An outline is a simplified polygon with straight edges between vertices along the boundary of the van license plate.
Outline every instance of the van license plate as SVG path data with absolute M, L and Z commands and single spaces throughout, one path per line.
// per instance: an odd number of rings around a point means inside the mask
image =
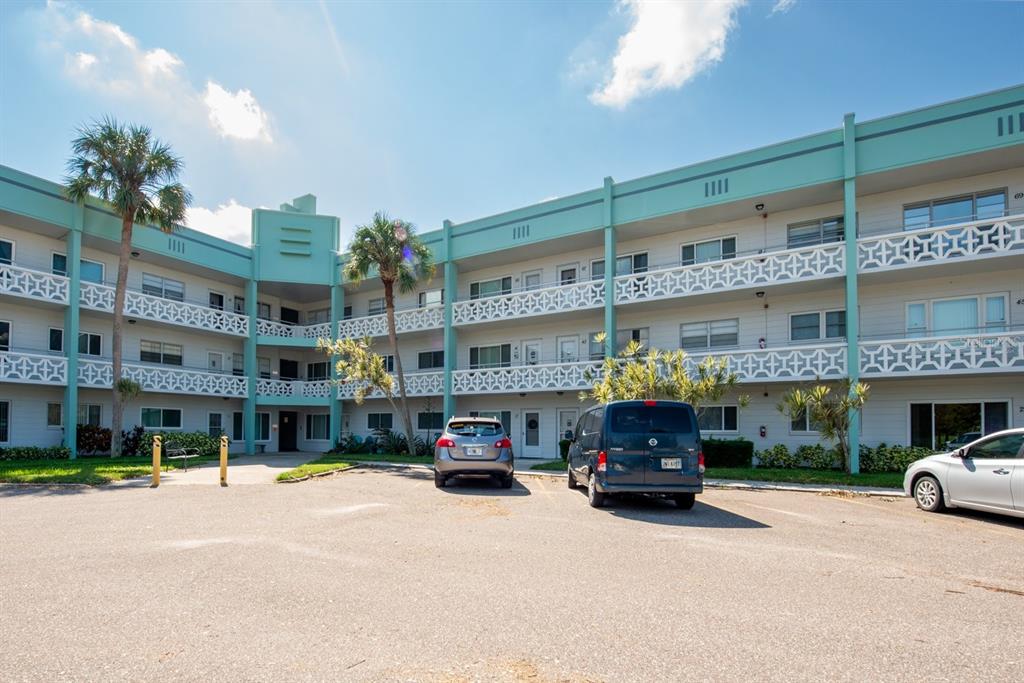
M 466 446 L 466 452 L 467 456 L 481 456 L 483 450 L 482 446 Z
M 682 463 L 681 458 L 661 458 L 661 470 L 682 470 Z

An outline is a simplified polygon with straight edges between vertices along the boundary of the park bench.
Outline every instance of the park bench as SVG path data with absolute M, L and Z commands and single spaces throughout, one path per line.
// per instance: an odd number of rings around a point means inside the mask
M 185 465 L 184 469 L 187 473 L 189 458 L 198 458 L 200 454 L 198 449 L 193 447 L 186 447 L 180 443 L 175 441 L 168 441 L 163 444 L 163 455 L 166 461 L 175 460 L 183 460 Z

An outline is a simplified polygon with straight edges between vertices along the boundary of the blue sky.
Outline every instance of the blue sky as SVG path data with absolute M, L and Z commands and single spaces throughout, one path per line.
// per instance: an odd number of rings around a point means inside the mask
M 387 3 L 329 2 L 153 2 L 51 3 L 6 1 L 0 4 L 0 163 L 51 179 L 60 180 L 76 126 L 105 114 L 149 125 L 187 161 L 184 179 L 196 196 L 189 226 L 244 243 L 248 236 L 248 207 L 272 206 L 308 191 L 318 196 L 320 212 L 341 216 L 344 239 L 379 208 L 431 231 L 445 218 L 459 222 L 599 186 L 606 175 L 623 180 L 841 125 L 842 113 L 853 110 L 861 120 L 1024 82 L 1024 63 L 1013 51 L 1024 31 L 1024 2 L 817 2 L 790 0 L 660 3 L 628 2 Z

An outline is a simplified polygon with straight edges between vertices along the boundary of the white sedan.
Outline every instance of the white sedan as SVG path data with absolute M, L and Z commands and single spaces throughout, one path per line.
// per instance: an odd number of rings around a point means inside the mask
M 937 512 L 947 507 L 959 507 L 998 513 L 1024 518 L 1024 427 L 992 433 L 947 453 L 933 455 L 914 462 L 909 467 L 904 478 L 904 492 L 916 500 L 918 508 L 930 512 Z

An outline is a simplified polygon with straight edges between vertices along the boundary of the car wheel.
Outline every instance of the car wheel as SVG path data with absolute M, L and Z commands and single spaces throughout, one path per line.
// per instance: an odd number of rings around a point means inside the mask
M 686 510 L 692 509 L 695 503 L 695 493 L 680 493 L 674 495 L 674 500 L 676 505 L 679 509 Z
M 596 475 L 591 471 L 588 481 L 588 501 L 591 507 L 599 508 L 604 506 L 606 499 L 606 494 L 597 490 Z
M 502 488 L 507 489 L 511 489 L 514 483 L 514 475 L 509 475 L 502 478 L 501 483 Z
M 447 477 L 443 474 L 435 471 L 434 476 L 434 482 L 436 488 L 444 488 L 446 484 Z
M 913 490 L 914 498 L 917 505 L 920 509 L 929 512 L 938 512 L 945 508 L 940 485 L 937 480 L 931 476 L 927 475 L 921 477 L 915 482 Z
M 575 478 L 571 465 L 567 465 L 567 476 L 568 488 L 573 490 L 577 489 L 578 485 Z

